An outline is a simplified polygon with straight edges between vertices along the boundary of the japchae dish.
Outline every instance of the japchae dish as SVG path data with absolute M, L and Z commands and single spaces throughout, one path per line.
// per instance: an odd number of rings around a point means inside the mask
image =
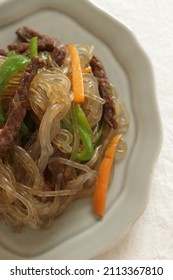
M 114 157 L 121 158 L 127 149 L 123 136 L 129 126 L 129 118 L 126 108 L 117 95 L 114 85 L 111 85 L 101 60 L 94 53 L 94 46 L 90 45 L 70 44 L 63 44 L 56 39 L 38 32 L 27 27 L 23 26 L 16 31 L 17 37 L 16 41 L 7 46 L 6 50 L 0 50 L 0 217 L 6 224 L 11 225 L 15 231 L 19 231 L 25 225 L 33 229 L 44 228 L 50 226 L 53 220 L 65 211 L 70 202 L 76 199 L 88 196 L 93 198 L 93 213 L 102 217 L 105 210 L 106 194 L 109 184 Z

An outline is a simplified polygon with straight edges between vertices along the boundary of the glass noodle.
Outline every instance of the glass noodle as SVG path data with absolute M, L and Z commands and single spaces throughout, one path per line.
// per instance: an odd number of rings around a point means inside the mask
M 25 133 L 21 127 L 20 134 L 14 144 L 9 150 L 5 157 L 0 159 L 0 216 L 6 224 L 12 226 L 14 230 L 20 231 L 23 225 L 27 226 L 33 229 L 49 227 L 54 219 L 64 212 L 71 201 L 78 199 L 88 192 L 92 195 L 100 164 L 104 156 L 105 151 L 112 138 L 119 132 L 125 134 L 129 124 L 129 115 L 125 106 L 121 101 L 117 94 L 112 86 L 112 93 L 116 114 L 117 129 L 110 128 L 104 121 L 103 116 L 105 100 L 100 94 L 97 78 L 92 74 L 92 69 L 83 72 L 83 84 L 85 97 L 85 101 L 79 105 L 84 115 L 80 121 L 76 115 L 75 106 L 73 99 L 73 94 L 71 83 L 71 77 L 72 73 L 70 56 L 68 51 L 63 62 L 60 66 L 54 61 L 49 52 L 46 52 L 41 55 L 46 57 L 46 65 L 43 69 L 39 69 L 30 86 L 28 97 L 26 115 L 24 122 L 27 128 Z M 7 115 L 11 107 L 11 103 L 19 84 L 19 82 L 25 70 L 21 70 L 12 76 L 2 94 L 2 106 Z M 81 136 L 80 129 L 81 122 L 90 126 L 91 134 L 86 135 L 92 139 L 93 153 L 90 159 L 81 161 L 76 159 L 77 155 L 85 148 L 85 142 Z M 94 50 L 94 46 L 75 44 L 79 56 L 82 70 L 90 67 L 90 61 L 93 55 Z M 127 148 L 125 141 L 121 140 L 117 152 L 121 159 Z M 0 66 L 8 59 L 6 56 L 0 55 Z

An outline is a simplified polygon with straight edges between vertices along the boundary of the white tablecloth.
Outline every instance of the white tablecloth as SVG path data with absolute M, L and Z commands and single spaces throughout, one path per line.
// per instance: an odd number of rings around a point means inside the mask
M 97 259 L 173 259 L 173 130 L 173 40 L 173 0 L 90 0 L 95 4 L 101 7 L 129 27 L 138 39 L 141 45 L 149 55 L 154 69 L 156 82 L 158 102 L 163 125 L 163 129 L 164 139 L 160 155 L 156 164 L 152 181 L 150 198 L 147 207 L 142 215 L 132 227 L 126 236 L 112 250 L 97 257 Z

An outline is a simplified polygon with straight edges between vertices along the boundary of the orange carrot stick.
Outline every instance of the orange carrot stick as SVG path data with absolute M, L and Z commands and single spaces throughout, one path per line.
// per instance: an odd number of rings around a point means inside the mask
M 87 67 L 83 69 L 82 68 L 82 73 L 91 73 L 92 71 L 91 67 L 89 66 Z
M 102 217 L 104 215 L 105 209 L 106 200 L 107 192 L 109 181 L 111 170 L 115 154 L 119 142 L 122 136 L 123 135 L 119 134 L 115 136 L 110 143 L 105 153 L 103 160 L 102 160 L 98 174 L 98 176 L 95 187 L 94 195 L 94 199 L 93 212 L 97 215 Z
M 71 57 L 72 76 L 72 90 L 74 94 L 74 102 L 83 102 L 84 100 L 84 92 L 83 81 L 82 72 L 81 68 L 80 61 L 77 49 L 76 49 L 75 45 L 70 44 L 68 45 L 67 46 L 68 50 Z

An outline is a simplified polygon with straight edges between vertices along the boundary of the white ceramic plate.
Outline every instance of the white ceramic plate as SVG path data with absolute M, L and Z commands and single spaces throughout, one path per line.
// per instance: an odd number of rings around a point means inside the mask
M 161 146 L 161 129 L 155 93 L 152 69 L 148 58 L 130 31 L 120 23 L 86 0 L 75 0 L 71 1 L 67 0 L 30 0 L 26 1 L 20 0 L 0 1 L 0 49 L 4 47 L 15 39 L 14 31 L 22 25 L 27 25 L 44 33 L 55 36 L 62 42 L 94 44 L 96 53 L 104 63 L 111 82 L 115 84 L 121 98 L 126 104 L 129 109 L 131 117 L 130 127 L 126 137 L 128 145 L 128 152 L 124 160 L 116 165 L 113 180 L 109 190 L 105 217 L 101 220 L 97 220 L 92 214 L 91 200 L 83 200 L 72 203 L 64 215 L 55 221 L 53 228 L 48 231 L 33 231 L 25 228 L 21 234 L 14 234 L 1 221 L 0 248 L 0 259 L 7 259 L 86 259 L 91 258 L 109 249 L 118 242 L 144 210 L 147 202 L 153 168 Z

